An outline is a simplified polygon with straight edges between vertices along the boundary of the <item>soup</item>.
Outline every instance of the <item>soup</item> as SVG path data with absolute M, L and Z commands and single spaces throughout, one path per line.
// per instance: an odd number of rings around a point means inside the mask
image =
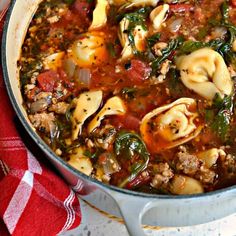
M 78 170 L 105 183 L 136 191 L 161 194 L 193 194 L 211 191 L 236 184 L 236 145 L 234 79 L 236 75 L 236 2 L 219 0 L 180 1 L 136 0 L 125 1 L 107 0 L 43 0 L 39 6 L 29 26 L 19 61 L 21 89 L 28 117 L 37 132 L 56 154 Z

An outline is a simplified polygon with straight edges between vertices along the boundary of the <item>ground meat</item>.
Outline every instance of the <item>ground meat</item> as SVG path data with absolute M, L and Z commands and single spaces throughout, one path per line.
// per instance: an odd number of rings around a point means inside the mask
M 40 131 L 46 133 L 50 133 L 54 131 L 56 127 L 55 122 L 55 118 L 54 113 L 49 113 L 43 112 L 41 113 L 36 114 L 32 115 L 29 115 L 29 118 L 34 127 Z
M 55 104 L 52 104 L 50 108 L 49 107 L 49 111 L 53 111 L 57 113 L 58 114 L 65 114 L 69 106 L 70 105 L 65 102 L 59 102 Z
M 213 171 L 203 166 L 202 165 L 200 169 L 197 173 L 195 177 L 197 178 L 195 179 L 199 179 L 203 184 L 210 184 L 214 183 L 214 181 L 216 177 L 216 173 Z
M 162 56 L 162 50 L 168 46 L 168 44 L 164 42 L 160 42 L 156 43 L 153 47 L 153 48 L 155 55 L 160 56 Z
M 222 166 L 224 170 L 227 175 L 235 175 L 236 173 L 236 160 L 235 156 L 234 156 L 230 154 L 229 154 L 225 157 L 221 158 L 222 160 L 221 159 Z
M 95 142 L 97 146 L 102 148 L 106 150 L 113 144 L 115 140 L 116 130 L 112 125 L 104 125 L 106 126 L 100 129 L 97 129 L 94 133 L 94 144 Z
M 186 174 L 188 175 L 192 175 L 196 174 L 197 170 L 198 172 L 200 168 L 202 163 L 197 157 L 196 155 L 192 155 L 184 151 L 181 151 L 177 153 L 177 161 L 176 166 L 177 170 L 181 171 Z
M 35 101 L 46 98 L 51 97 L 52 97 L 52 93 L 50 92 L 41 92 L 37 94 L 34 99 L 35 99 Z
M 166 187 L 171 178 L 173 178 L 174 174 L 172 170 L 169 166 L 168 163 L 160 163 L 153 166 L 154 172 L 156 172 L 156 173 L 153 178 L 151 184 L 151 186 L 158 189 L 158 188 L 162 187 Z

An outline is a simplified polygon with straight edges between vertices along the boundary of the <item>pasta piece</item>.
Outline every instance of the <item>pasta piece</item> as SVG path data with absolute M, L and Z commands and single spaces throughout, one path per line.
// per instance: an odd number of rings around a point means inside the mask
M 123 18 L 121 22 L 120 23 L 120 27 L 119 34 L 118 34 L 121 44 L 123 47 L 123 49 L 121 53 L 122 55 L 122 59 L 127 59 L 133 57 L 133 51 L 132 46 L 129 41 L 127 32 L 129 25 L 129 21 L 127 18 Z M 147 37 L 148 31 L 144 30 L 142 26 L 138 25 L 137 25 L 132 32 L 132 33 L 134 37 L 134 44 L 135 48 L 139 51 L 144 51 L 145 49 L 145 38 Z
M 71 48 L 68 50 L 69 58 L 71 58 L 75 63 L 76 64 L 81 67 L 90 67 L 95 64 L 96 65 L 98 65 L 102 63 L 107 60 L 108 56 L 108 54 L 105 41 L 105 37 L 104 33 L 98 32 L 91 32 L 81 35 L 80 38 L 76 41 L 75 41 Z
M 43 63 L 44 67 L 45 70 L 49 70 L 50 69 L 55 70 L 60 67 L 61 67 L 62 63 L 62 58 L 64 57 L 65 53 L 63 52 L 57 52 L 59 53 L 55 53 L 51 55 L 50 55 L 44 59 Z
M 206 99 L 211 100 L 214 98 L 217 93 L 222 97 L 225 95 L 231 95 L 233 88 L 233 83 L 231 79 L 230 74 L 224 61 L 221 55 L 217 52 L 209 48 L 202 48 L 188 55 L 179 57 L 176 63 L 177 67 L 180 71 L 182 81 L 186 87 L 192 90 L 198 94 Z
M 73 153 L 70 156 L 70 160 L 67 162 L 76 169 L 89 176 L 92 172 L 93 171 L 93 167 L 91 162 L 89 158 L 84 155 L 84 151 L 85 151 L 83 147 L 81 147 L 73 149 Z
M 162 5 L 161 5 L 155 8 L 150 14 L 150 20 L 152 21 L 154 29 L 157 30 L 159 30 L 160 29 L 162 24 L 165 20 L 167 18 L 167 14 L 169 10 L 169 6 L 168 4 L 164 4 Z
M 232 44 L 232 49 L 235 53 L 236 51 L 236 39 L 235 39 Z
M 197 153 L 197 157 L 203 161 L 205 166 L 208 168 L 210 168 L 215 164 L 216 164 L 217 161 L 220 156 L 226 156 L 226 154 L 222 149 L 212 148 L 211 149 Z
M 100 126 L 102 119 L 104 119 L 105 116 L 112 115 L 121 115 L 125 114 L 126 110 L 125 106 L 123 102 L 119 97 L 115 96 L 115 97 L 110 98 L 105 104 L 103 108 L 101 110 L 89 124 L 88 128 L 88 132 L 90 133 L 95 129 Z
M 155 109 L 149 113 L 145 115 L 141 122 L 140 130 L 143 139 L 152 152 L 159 152 L 164 149 L 169 149 L 179 145 L 187 142 L 196 137 L 200 132 L 203 126 L 199 122 L 199 117 L 196 111 L 196 100 L 189 98 L 181 98 L 172 103 Z
M 109 6 L 108 1 L 106 0 L 97 0 L 97 3 L 95 8 L 93 12 L 93 20 L 91 25 L 89 29 L 90 30 L 94 30 L 99 29 L 105 26 L 107 21 L 107 10 Z
M 160 0 L 109 0 L 109 3 L 115 5 L 120 6 L 124 5 L 125 8 L 135 7 L 144 6 L 154 6 L 152 7 L 156 6 L 159 1 Z
M 196 194 L 203 193 L 204 191 L 202 184 L 197 180 L 193 178 L 182 175 L 175 175 L 171 183 L 171 187 L 170 189 L 171 193 L 179 195 L 190 194 Z
M 84 125 L 85 120 L 97 111 L 102 101 L 102 91 L 98 90 L 100 91 L 92 91 L 86 92 L 80 95 L 76 102 L 76 107 L 72 115 L 71 122 L 72 120 L 72 140 L 78 139 L 77 138 L 79 134 L 81 134 L 83 123 Z

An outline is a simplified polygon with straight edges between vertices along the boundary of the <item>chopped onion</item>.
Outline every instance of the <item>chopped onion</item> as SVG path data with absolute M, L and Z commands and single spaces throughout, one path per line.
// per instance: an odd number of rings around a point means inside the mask
M 114 155 L 115 154 L 113 154 L 106 152 L 102 154 L 101 154 L 99 162 L 101 162 L 98 164 L 100 164 L 102 168 L 105 175 L 109 175 L 114 173 L 120 170 L 120 166 L 117 160 Z M 102 162 L 101 160 L 102 158 Z
M 182 24 L 183 18 L 178 18 L 174 20 L 168 25 L 169 30 L 172 32 L 177 32 L 180 28 Z
M 36 112 L 41 112 L 47 109 L 50 104 L 51 104 L 52 96 L 47 96 L 49 97 L 42 98 L 32 103 L 31 102 L 30 109 L 31 114 L 38 113 Z
M 76 66 L 72 60 L 70 59 L 66 59 L 63 63 L 63 67 L 68 77 L 72 77 L 73 76 L 75 72 Z
M 89 87 L 91 84 L 91 73 L 90 69 L 86 68 L 82 68 L 84 69 L 78 69 L 78 72 L 76 73 L 78 76 L 78 82 L 85 86 Z

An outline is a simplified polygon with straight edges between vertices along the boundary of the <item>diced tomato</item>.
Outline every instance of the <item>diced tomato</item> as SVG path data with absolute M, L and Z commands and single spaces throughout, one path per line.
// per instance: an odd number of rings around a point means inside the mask
M 193 10 L 193 6 L 190 4 L 170 4 L 170 12 L 176 13 L 180 13 L 184 12 L 191 11 Z
M 129 115 L 119 116 L 113 117 L 111 121 L 113 125 L 119 128 L 121 128 L 131 130 L 138 131 L 139 129 L 140 124 L 140 120 L 136 117 L 132 115 L 128 114 Z
M 132 115 L 129 115 L 121 117 L 121 121 L 123 124 L 125 128 L 137 131 L 138 129 L 139 131 L 140 121 L 140 120 L 136 117 Z
M 39 87 L 44 91 L 47 92 L 53 92 L 53 90 L 57 81 L 59 80 L 59 74 L 54 71 L 50 70 L 45 72 L 44 72 L 38 75 L 37 79 Z
M 146 64 L 146 63 L 136 59 L 132 59 L 131 62 L 130 68 L 127 69 L 127 75 L 129 79 L 137 84 L 139 84 L 143 82 L 143 81 L 147 79 L 151 72 L 151 70 L 150 66 Z
M 234 7 L 236 7 L 236 0 L 231 0 L 231 5 Z
M 127 189 L 133 189 L 135 187 L 139 186 L 143 184 L 147 184 L 150 180 L 150 176 L 147 174 L 142 174 L 146 172 L 143 172 L 136 177 L 136 178 L 129 182 L 126 186 Z
M 80 19 L 84 19 L 87 18 L 89 13 L 90 13 L 91 8 L 91 4 L 86 0 L 76 0 L 73 6 L 73 7 L 79 15 L 82 18 Z

